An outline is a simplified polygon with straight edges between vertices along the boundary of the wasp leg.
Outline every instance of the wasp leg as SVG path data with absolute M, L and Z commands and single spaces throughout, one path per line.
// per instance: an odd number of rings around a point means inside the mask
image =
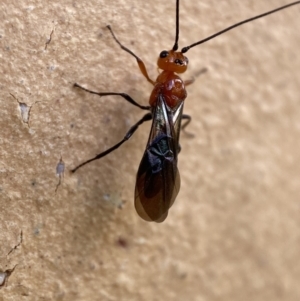
M 92 94 L 95 94 L 100 96 L 100 97 L 104 96 L 115 95 L 123 97 L 124 99 L 133 105 L 138 107 L 141 109 L 146 110 L 150 110 L 151 107 L 149 106 L 143 106 L 139 104 L 134 100 L 127 94 L 126 93 L 108 92 L 96 92 L 85 88 L 76 83 L 75 82 L 74 87 L 77 87 L 83 90 Z
M 182 114 L 182 120 L 184 119 L 186 120 L 181 127 L 181 130 L 186 134 L 191 137 L 194 137 L 194 134 L 188 132 L 187 133 L 185 129 L 191 121 L 192 120 L 191 116 L 186 114 Z
M 187 86 L 193 84 L 195 81 L 195 77 L 191 77 L 193 78 L 184 81 L 184 85 Z
M 131 55 L 136 58 L 138 65 L 140 69 L 140 70 L 144 76 L 147 80 L 149 82 L 154 85 L 155 83 L 154 81 L 150 79 L 149 75 L 148 75 L 146 67 L 143 61 L 136 55 L 130 50 L 126 47 L 121 44 L 114 34 L 110 25 L 107 25 L 107 27 L 110 31 L 114 39 L 123 50 L 127 52 Z
M 83 166 L 95 160 L 97 160 L 105 156 L 110 153 L 116 149 L 129 139 L 131 137 L 141 124 L 152 119 L 152 113 L 146 113 L 148 114 L 144 115 L 142 119 L 141 119 L 135 124 L 131 127 L 122 140 L 110 148 L 105 151 L 86 161 L 82 163 L 70 171 L 73 173 L 78 169 Z
M 197 77 L 207 72 L 208 70 L 207 68 L 203 68 L 197 72 L 192 78 L 185 81 L 184 82 L 185 86 L 186 86 L 190 85 L 194 83 L 196 78 Z
M 188 125 L 191 121 L 192 120 L 191 116 L 186 114 L 182 114 L 182 120 L 184 119 L 187 121 L 181 126 L 181 130 L 184 130 Z
M 205 67 L 201 69 L 196 73 L 195 77 L 197 77 L 207 72 L 209 70 Z

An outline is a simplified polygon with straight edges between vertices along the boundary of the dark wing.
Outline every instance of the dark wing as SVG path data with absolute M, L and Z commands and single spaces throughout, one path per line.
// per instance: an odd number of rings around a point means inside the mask
M 163 96 L 159 95 L 156 107 L 153 113 L 153 122 L 146 149 L 142 159 L 138 170 L 135 191 L 135 208 L 140 217 L 148 221 L 162 222 L 167 217 L 169 208 L 172 206 L 179 191 L 180 185 L 180 176 L 177 166 L 178 144 L 180 128 L 180 124 L 183 107 L 183 102 L 175 109 L 170 109 L 165 103 Z

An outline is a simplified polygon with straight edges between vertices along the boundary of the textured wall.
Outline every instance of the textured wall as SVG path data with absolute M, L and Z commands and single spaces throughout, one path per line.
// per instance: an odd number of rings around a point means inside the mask
M 155 63 L 159 51 L 172 47 L 174 34 L 174 1 L 102 0 L 78 1 L 61 0 L 1 1 L 0 5 L 0 214 L 0 272 L 6 272 L 9 277 L 0 290 L 0 300 L 155 300 L 252 300 L 299 300 L 300 250 L 300 62 L 299 7 L 294 7 L 237 29 L 188 52 L 191 67 L 184 78 L 190 78 L 205 66 L 209 70 L 189 87 L 184 113 L 192 115 L 193 121 L 188 129 L 195 137 L 182 134 L 179 164 L 182 182 L 182 189 L 164 224 L 146 223 L 138 217 L 133 206 L 133 191 L 136 171 L 146 143 L 150 125 L 143 125 L 130 141 L 106 158 L 86 166 L 72 176 L 68 170 L 112 145 L 122 138 L 127 129 L 144 113 L 116 97 L 99 98 L 72 88 L 75 81 L 94 90 L 124 92 L 146 105 L 151 87 L 139 72 L 135 60 L 117 46 L 104 26 L 111 24 L 120 40 L 144 60 L 153 79 L 157 74 Z M 181 5 L 180 46 L 185 46 L 236 22 L 284 4 L 287 0 L 253 1 L 184 0 Z M 66 166 L 61 186 L 55 169 L 61 158 Z

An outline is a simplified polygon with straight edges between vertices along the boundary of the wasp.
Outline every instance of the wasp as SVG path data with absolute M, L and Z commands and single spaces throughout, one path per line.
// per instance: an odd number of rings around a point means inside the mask
M 136 176 L 135 195 L 135 207 L 137 212 L 141 218 L 147 221 L 162 222 L 167 218 L 168 211 L 173 204 L 179 192 L 180 186 L 180 176 L 177 165 L 178 161 L 178 155 L 180 151 L 179 139 L 181 130 L 187 126 L 191 120 L 190 116 L 183 114 L 184 103 L 187 96 L 186 87 L 193 83 L 194 79 L 183 81 L 179 75 L 185 72 L 188 66 L 189 60 L 184 54 L 192 48 L 216 37 L 226 32 L 244 24 L 266 16 L 300 3 L 300 0 L 239 22 L 220 31 L 204 39 L 185 47 L 178 51 L 179 29 L 179 0 L 176 0 L 176 20 L 175 43 L 171 50 L 164 50 L 160 52 L 157 62 L 157 65 L 161 72 L 154 82 L 149 76 L 145 64 L 138 56 L 129 49 L 121 44 L 115 35 L 112 29 L 109 25 L 107 27 L 116 43 L 125 51 L 135 58 L 141 72 L 148 82 L 153 85 L 153 89 L 149 99 L 149 106 L 143 106 L 138 103 L 127 94 L 123 93 L 109 92 L 97 92 L 87 89 L 76 83 L 75 82 L 74 86 L 92 94 L 98 95 L 101 97 L 111 95 L 119 96 L 131 104 L 140 108 L 140 109 L 148 111 L 138 122 L 131 127 L 122 140 L 107 150 L 84 162 L 79 165 L 72 170 L 72 173 L 88 163 L 101 158 L 107 155 L 119 147 L 130 138 L 142 123 L 152 120 L 152 124 L 147 144 Z M 182 125 L 182 120 L 187 120 L 185 121 Z

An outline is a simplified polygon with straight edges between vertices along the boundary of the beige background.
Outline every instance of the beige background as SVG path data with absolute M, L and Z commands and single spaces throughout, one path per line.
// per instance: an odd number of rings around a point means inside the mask
M 188 129 L 195 137 L 182 135 L 179 167 L 182 180 L 181 191 L 164 224 L 146 223 L 138 217 L 133 206 L 135 174 L 147 140 L 150 124 L 143 125 L 130 141 L 105 159 L 86 166 L 72 176 L 68 170 L 117 142 L 144 113 L 116 97 L 99 98 L 74 89 L 72 85 L 75 81 L 95 90 L 125 92 L 145 105 L 152 89 L 139 72 L 135 60 L 117 46 L 104 26 L 111 24 L 120 40 L 144 60 L 153 79 L 157 74 L 155 63 L 159 51 L 172 47 L 174 36 L 174 1 L 101 0 L 81 1 L 20 1 L 2 0 L 0 4 L 0 129 L 0 272 L 15 268 L 4 287 L 0 288 L 0 300 L 208 300 L 299 300 L 300 258 L 300 152 L 300 33 L 300 6 L 294 7 L 237 29 L 188 52 L 190 68 L 184 78 L 190 78 L 205 66 L 209 72 L 198 77 L 196 83 L 188 88 L 185 113 L 192 115 L 193 121 Z M 287 0 L 251 1 L 184 0 L 181 5 L 180 46 L 185 46 L 236 22 L 287 3 Z M 66 168 L 63 182 L 55 192 L 58 181 L 56 168 L 61 156 Z M 53 29 L 51 41 L 44 49 Z

